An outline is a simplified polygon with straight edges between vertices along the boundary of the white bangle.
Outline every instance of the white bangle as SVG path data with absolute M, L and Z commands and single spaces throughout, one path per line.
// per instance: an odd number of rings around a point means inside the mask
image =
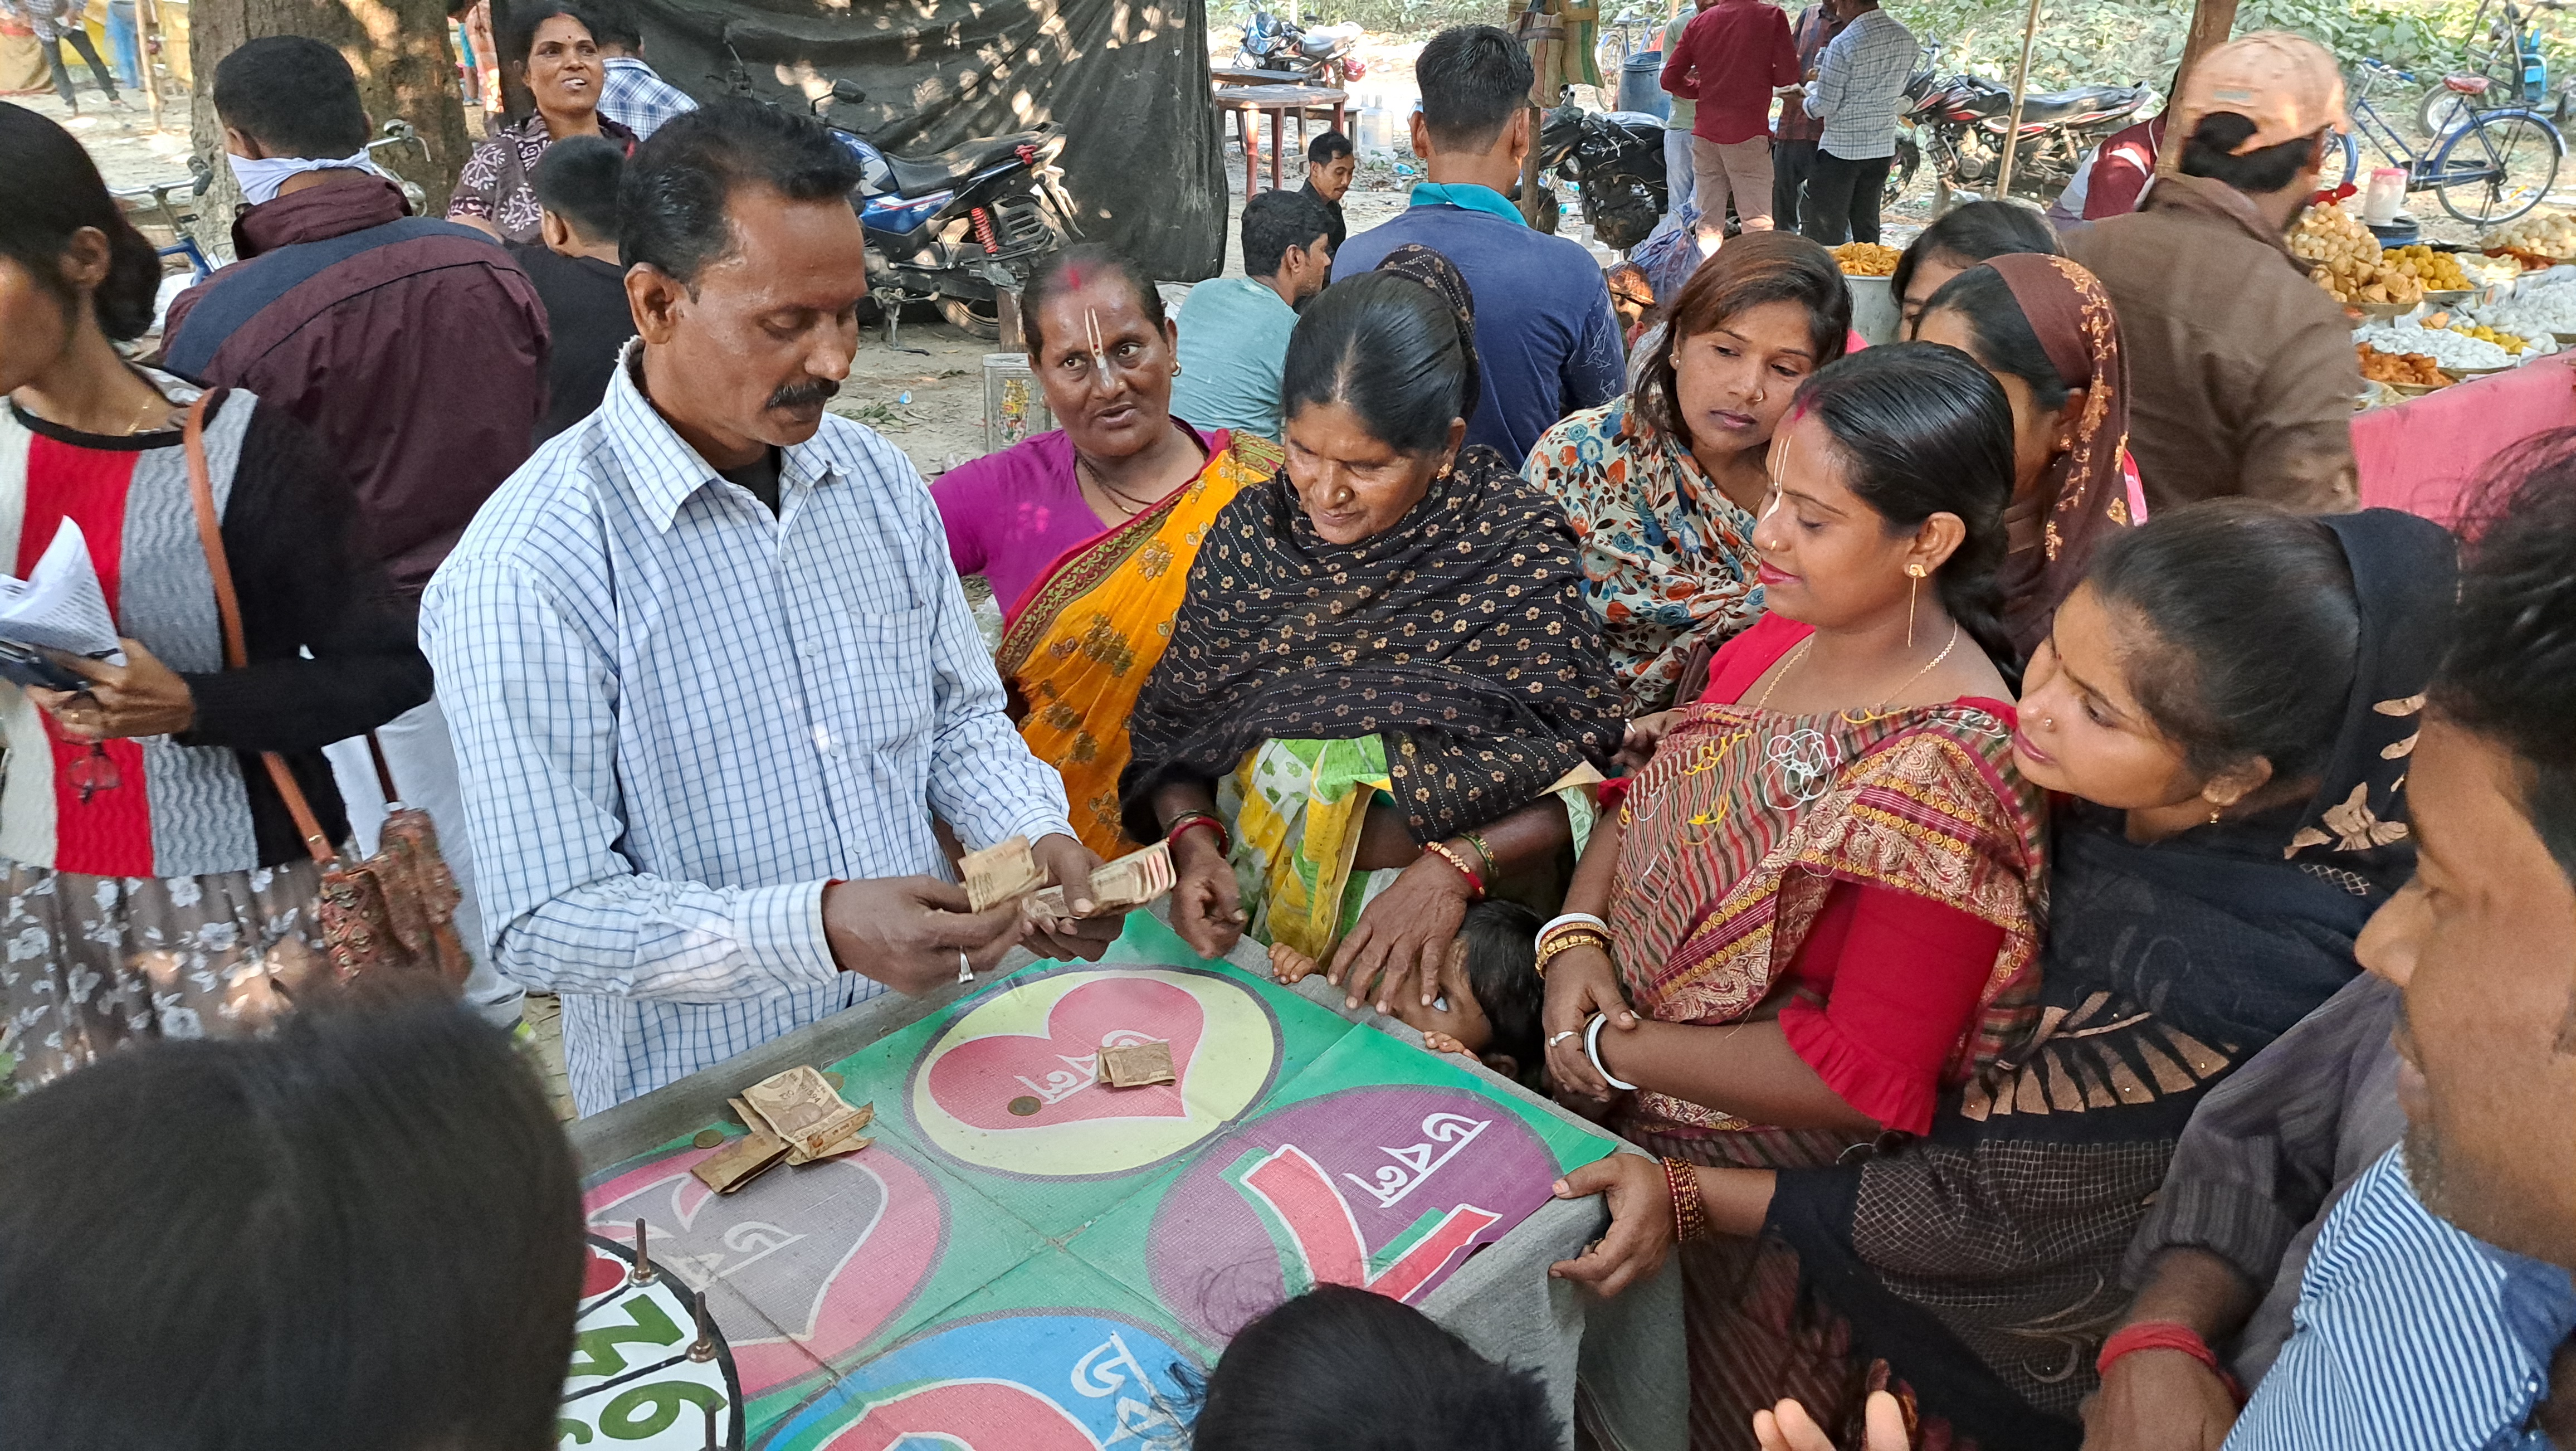
M 1606 1017 L 1605 1013 L 1595 1012 L 1588 1022 L 1585 1037 L 1585 1052 L 1590 1064 L 1610 1087 L 1624 1091 L 1636 1091 L 1638 1086 L 1618 1079 L 1610 1073 L 1598 1055 L 1597 1045 L 1600 1032 Z
M 1610 932 L 1609 924 L 1600 917 L 1587 913 L 1563 913 L 1544 924 L 1534 938 L 1534 950 L 1543 949 L 1550 936 L 1562 929 L 1573 926 L 1587 926 L 1598 929 L 1606 935 Z

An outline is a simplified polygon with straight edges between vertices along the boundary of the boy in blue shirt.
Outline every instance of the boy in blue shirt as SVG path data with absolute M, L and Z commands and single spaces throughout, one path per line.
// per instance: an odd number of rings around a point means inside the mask
M 1280 390 L 1286 350 L 1299 307 L 1324 287 L 1330 275 L 1329 216 L 1314 197 L 1303 191 L 1272 190 L 1255 195 L 1245 206 L 1240 230 L 1245 276 L 1213 279 L 1193 285 L 1176 318 L 1178 374 L 1173 381 L 1170 410 L 1195 428 L 1245 431 L 1275 442 L 1282 438 Z
M 1412 145 L 1431 179 L 1413 188 L 1411 208 L 1384 224 L 1353 237 L 1335 259 L 1335 279 L 1370 271 L 1393 249 L 1412 242 L 1440 251 L 1461 271 L 1474 295 L 1481 399 L 1467 426 L 1466 444 L 1492 446 L 1517 467 L 1541 435 L 1569 412 L 1605 403 L 1624 387 L 1624 355 L 1603 272 L 1583 245 L 1530 229 L 1504 193 L 1516 184 L 1531 140 L 1526 107 L 1535 76 L 1528 55 L 1508 32 L 1482 24 L 1444 30 L 1427 44 L 1415 64 L 1423 108 L 1412 118 Z

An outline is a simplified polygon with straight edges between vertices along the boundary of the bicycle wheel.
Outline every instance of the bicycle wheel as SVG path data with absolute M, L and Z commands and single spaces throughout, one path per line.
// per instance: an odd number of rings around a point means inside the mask
M 2554 183 L 2565 146 L 2562 137 L 2547 121 L 2530 112 L 2489 112 L 2476 117 L 2439 149 L 2430 168 L 2432 185 L 2444 209 L 2455 218 L 2483 229 L 2520 217 L 2541 203 Z
M 2359 147 L 2353 134 L 2347 131 L 2338 138 L 2340 142 L 2341 165 L 2339 172 L 2333 160 L 2329 159 L 2324 166 L 2321 184 L 2330 189 L 2348 185 L 2359 189 L 2362 185 Z
M 2467 97 L 2437 81 L 2427 88 L 2419 103 L 2415 118 L 2420 133 L 2429 139 L 2438 140 L 2466 122 L 2475 113 Z

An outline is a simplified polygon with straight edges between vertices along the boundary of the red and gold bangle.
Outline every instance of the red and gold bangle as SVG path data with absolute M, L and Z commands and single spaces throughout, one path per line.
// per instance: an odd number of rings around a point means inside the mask
M 1705 1208 L 1693 1167 L 1686 1161 L 1668 1157 L 1662 1160 L 1673 1209 L 1676 1243 L 1688 1243 L 1708 1233 Z
M 1468 863 L 1462 854 L 1439 840 L 1424 844 L 1426 854 L 1434 854 L 1454 868 L 1466 878 L 1477 898 L 1482 898 L 1486 893 L 1485 881 Z
M 1164 827 L 1165 842 L 1175 842 L 1185 831 L 1202 828 L 1213 831 L 1216 836 L 1219 855 L 1231 856 L 1231 837 L 1220 818 L 1209 812 L 1189 811 L 1176 816 Z
M 2177 1321 L 2142 1321 L 2122 1327 L 2105 1340 L 2096 1362 L 2097 1375 L 2106 1374 L 2114 1362 L 2128 1354 L 2148 1350 L 2173 1350 L 2197 1360 L 2218 1376 L 2238 1405 L 2243 1406 L 2247 1398 L 2238 1380 L 2220 1361 L 2201 1335 L 2190 1326 Z
M 1587 947 L 1608 951 L 1609 939 L 1605 934 L 1588 928 L 1576 928 L 1571 930 L 1561 930 L 1548 938 L 1536 955 L 1535 966 L 1538 975 L 1543 978 L 1549 965 L 1554 958 L 1569 951 Z

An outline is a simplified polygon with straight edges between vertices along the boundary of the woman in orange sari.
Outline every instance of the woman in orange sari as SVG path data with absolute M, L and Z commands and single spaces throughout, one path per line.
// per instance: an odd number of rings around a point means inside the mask
M 1024 298 L 1025 342 L 1049 408 L 1064 427 L 946 473 L 934 488 L 959 573 L 985 575 L 1006 615 L 997 663 L 1028 744 L 1063 774 L 1073 823 L 1083 844 L 1107 860 L 1137 847 L 1120 828 L 1116 783 L 1129 758 L 1127 721 L 1140 689 L 1160 657 L 1206 526 L 1242 487 L 1267 480 L 1283 462 L 1278 446 L 1250 435 L 1203 434 L 1170 414 L 1171 379 L 1178 374 L 1174 329 L 1150 280 L 1133 262 L 1094 246 L 1071 249 L 1033 280 Z

